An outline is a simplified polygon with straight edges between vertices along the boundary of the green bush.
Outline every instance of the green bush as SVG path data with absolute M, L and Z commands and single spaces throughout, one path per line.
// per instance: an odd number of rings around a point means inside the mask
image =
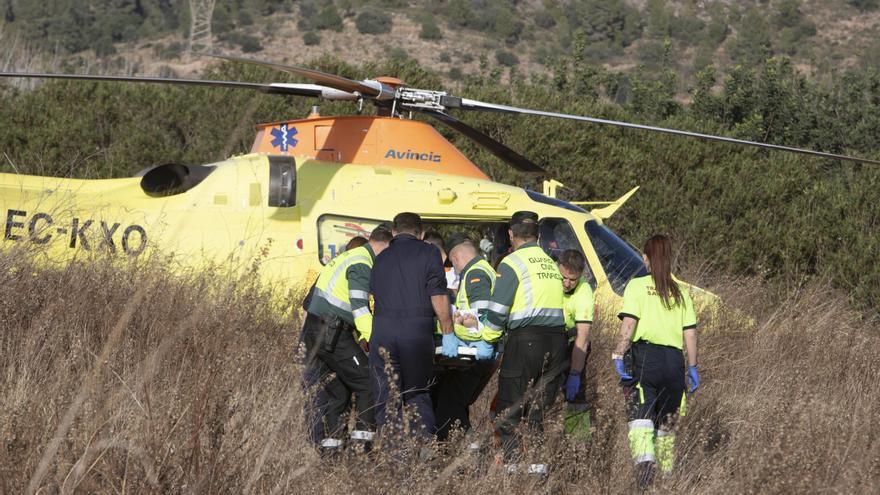
M 511 52 L 506 50 L 500 49 L 495 52 L 496 61 L 500 64 L 504 66 L 511 67 L 518 65 L 520 63 L 519 59 L 515 54 Z
M 355 19 L 355 24 L 358 31 L 363 34 L 371 34 L 373 35 L 389 33 L 392 28 L 392 19 L 390 14 L 381 11 L 367 10 L 357 15 Z
M 876 9 L 879 3 L 878 0 L 848 0 L 849 4 L 857 8 L 861 11 L 867 11 Z
M 334 4 L 328 3 L 325 7 L 320 10 L 316 15 L 311 18 L 310 23 L 313 28 L 319 30 L 325 30 L 342 31 L 343 27 L 343 20 Z
M 315 46 L 321 43 L 321 35 L 313 31 L 307 31 L 303 36 L 303 41 L 306 46 Z
M 422 21 L 421 25 L 421 29 L 419 33 L 419 38 L 426 40 L 437 40 L 442 39 L 443 35 L 439 27 L 436 23 L 432 16 Z
M 259 38 L 248 34 L 237 32 L 231 32 L 220 38 L 223 40 L 237 45 L 244 53 L 253 53 L 261 51 L 263 48 Z
M 537 12 L 534 17 L 534 22 L 536 26 L 542 29 L 550 29 L 556 25 L 556 21 L 552 13 L 548 10 L 544 9 Z

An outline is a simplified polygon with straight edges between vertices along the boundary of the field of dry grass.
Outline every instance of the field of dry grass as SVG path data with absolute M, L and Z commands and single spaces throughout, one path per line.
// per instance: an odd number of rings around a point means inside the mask
M 298 366 L 295 361 L 298 321 L 276 317 L 265 294 L 247 278 L 230 281 L 213 272 L 169 276 L 156 260 L 126 267 L 84 261 L 62 269 L 37 270 L 19 254 L 0 254 L 0 443 L 0 493 L 89 493 L 471 493 L 584 492 L 613 493 L 633 491 L 622 406 L 608 359 L 615 322 L 601 320 L 589 364 L 594 393 L 594 433 L 591 443 L 573 443 L 561 436 L 559 415 L 551 424 L 545 452 L 530 451 L 530 458 L 551 459 L 553 470 L 546 480 L 492 470 L 488 456 L 465 454 L 458 443 L 429 462 L 390 453 L 352 454 L 333 462 L 321 461 L 305 440 Z M 726 299 L 716 316 L 703 315 L 701 371 L 705 384 L 691 401 L 679 435 L 678 465 L 672 477 L 658 480 L 652 491 L 686 493 L 876 493 L 880 472 L 880 431 L 876 381 L 880 374 L 878 327 L 852 311 L 841 296 L 818 286 L 782 296 L 751 281 L 700 280 Z M 485 400 L 479 401 L 476 414 L 481 435 L 488 439 Z M 755 327 L 744 326 L 741 310 L 756 321 Z

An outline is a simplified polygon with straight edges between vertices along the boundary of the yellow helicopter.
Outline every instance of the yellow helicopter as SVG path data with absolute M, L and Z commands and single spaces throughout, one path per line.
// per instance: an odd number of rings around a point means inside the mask
M 321 116 L 316 106 L 307 118 L 259 125 L 250 153 L 205 165 L 165 164 L 147 170 L 132 178 L 91 180 L 0 174 L 0 214 L 6 215 L 2 247 L 34 246 L 49 260 L 65 262 L 85 253 L 105 253 L 111 256 L 137 256 L 156 250 L 184 265 L 197 267 L 207 262 L 225 263 L 244 268 L 260 257 L 264 281 L 290 288 L 311 282 L 321 265 L 339 253 L 353 236 L 364 235 L 402 210 L 417 212 L 434 228 L 465 228 L 482 236 L 481 243 L 490 262 L 503 254 L 509 246 L 506 224 L 516 210 L 532 210 L 540 215 L 540 244 L 554 257 L 565 249 L 579 249 L 589 261 L 585 276 L 596 291 L 598 303 L 615 305 L 629 279 L 646 273 L 640 252 L 603 225 L 638 188 L 632 189 L 617 200 L 582 204 L 596 206 L 592 210 L 555 198 L 556 181 L 546 181 L 543 193 L 494 182 L 429 124 L 411 119 L 413 112 L 423 114 L 465 135 L 519 171 L 539 175 L 546 171 L 508 147 L 450 115 L 449 110 L 488 111 L 567 119 L 877 164 L 866 159 L 663 128 L 493 104 L 455 96 L 439 91 L 410 88 L 397 79 L 387 77 L 358 81 L 309 69 L 215 54 L 217 58 L 266 66 L 310 79 L 316 84 L 258 84 L 229 81 L 24 73 L 0 73 L 0 77 L 50 78 L 197 85 L 246 89 L 267 93 L 350 101 L 361 107 L 365 101 L 376 104 L 376 115 Z

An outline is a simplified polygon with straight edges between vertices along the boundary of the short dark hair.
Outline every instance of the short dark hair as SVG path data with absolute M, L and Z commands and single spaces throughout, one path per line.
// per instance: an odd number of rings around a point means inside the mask
M 418 214 L 410 212 L 403 212 L 396 215 L 393 220 L 393 230 L 399 233 L 419 234 L 419 233 L 423 232 L 422 220 Z
M 365 245 L 369 241 L 365 237 L 361 236 L 356 236 L 349 240 L 346 246 L 346 251 Z
M 444 239 L 440 233 L 436 231 L 426 231 L 423 237 L 424 241 L 435 245 L 442 250 L 446 251 L 445 243 Z
M 586 267 L 586 260 L 584 256 L 580 251 L 573 249 L 569 249 L 562 252 L 558 260 L 558 264 L 569 270 L 579 273 L 582 273 Z
M 392 240 L 393 236 L 390 230 L 384 225 L 380 225 L 373 230 L 370 235 L 370 241 L 386 243 Z
M 521 222 L 510 226 L 510 229 L 513 234 L 513 237 L 520 239 L 538 239 L 538 224 L 532 221 L 523 221 Z

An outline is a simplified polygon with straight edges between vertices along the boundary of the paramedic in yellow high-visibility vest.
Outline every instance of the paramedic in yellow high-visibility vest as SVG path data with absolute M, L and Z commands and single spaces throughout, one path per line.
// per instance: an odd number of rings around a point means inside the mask
M 514 250 L 499 263 L 497 278 L 484 323 L 492 331 L 506 333 L 506 341 L 499 374 L 496 407 L 499 416 L 497 429 L 503 448 L 503 460 L 509 472 L 520 470 L 517 462 L 520 457 L 520 435 L 516 430 L 523 417 L 527 416 L 531 428 L 537 432 L 542 431 L 544 413 L 555 403 L 566 363 L 567 340 L 565 331 L 562 278 L 556 263 L 538 244 L 538 216 L 533 212 L 522 211 L 514 214 L 511 221 L 509 233 Z M 523 469 L 535 473 L 547 472 L 547 464 L 536 462 Z
M 375 413 L 371 389 L 370 370 L 367 356 L 362 347 L 370 340 L 373 320 L 369 305 L 369 282 L 375 257 L 387 248 L 392 238 L 391 231 L 381 225 L 373 231 L 367 244 L 345 251 L 334 258 L 325 265 L 314 286 L 307 309 L 307 314 L 301 335 L 306 348 L 306 372 L 314 383 L 321 383 L 322 388 L 311 406 L 312 439 L 325 452 L 338 451 L 346 442 L 342 435 L 346 428 L 342 417 L 349 407 L 351 395 L 354 395 L 357 414 L 355 430 L 350 433 L 351 440 L 362 443 L 372 442 L 375 426 Z
M 457 427 L 467 431 L 471 428 L 469 409 L 490 379 L 495 369 L 495 344 L 502 335 L 476 323 L 477 319 L 486 313 L 495 281 L 496 272 L 487 261 L 480 256 L 477 245 L 465 234 L 458 233 L 450 236 L 446 244 L 448 255 L 459 278 L 458 289 L 455 300 L 454 331 L 460 346 L 476 348 L 476 362 L 470 367 L 445 369 L 437 372 L 436 383 L 432 388 L 438 441 L 446 441 L 451 428 Z M 465 326 L 463 322 L 469 322 L 471 326 Z
M 674 416 L 684 413 L 685 392 L 693 393 L 700 384 L 697 368 L 697 322 L 693 303 L 688 286 L 674 280 L 671 273 L 672 243 L 665 235 L 655 235 L 646 242 L 644 249 L 644 261 L 650 274 L 630 280 L 625 289 L 622 308 L 618 316 L 622 320 L 619 340 L 612 355 L 612 361 L 618 374 L 629 402 L 629 442 L 639 485 L 643 487 L 651 483 L 656 465 L 665 474 L 672 472 L 674 457 Z M 688 357 L 686 367 L 683 349 Z

